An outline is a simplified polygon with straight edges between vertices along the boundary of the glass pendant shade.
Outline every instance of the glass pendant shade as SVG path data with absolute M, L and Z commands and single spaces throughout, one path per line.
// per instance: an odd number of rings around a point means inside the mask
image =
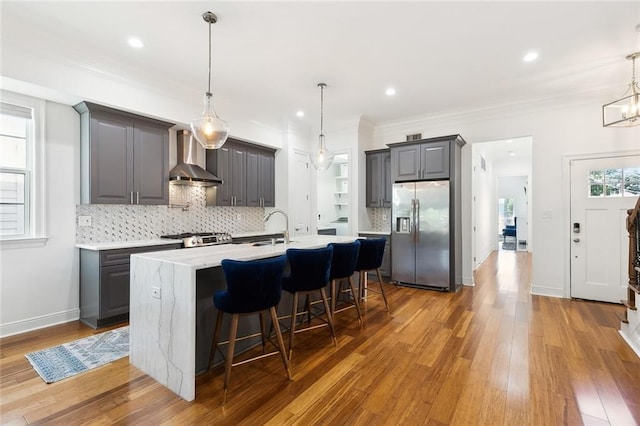
M 635 59 L 640 57 L 640 52 L 636 52 L 627 56 L 626 59 L 632 60 L 632 80 L 626 93 L 619 99 L 603 106 L 603 127 L 630 127 L 640 125 L 640 87 L 635 79 Z
M 213 107 L 212 94 L 208 92 L 204 97 L 204 110 L 202 116 L 191 121 L 190 125 L 193 135 L 200 144 L 206 149 L 217 149 L 223 146 L 228 137 L 229 131 L 229 127 L 228 123 L 217 116 Z
M 327 170 L 331 165 L 335 155 L 327 149 L 325 143 L 325 136 L 323 132 L 323 120 L 324 122 L 323 107 L 324 99 L 323 94 L 326 83 L 319 83 L 318 85 L 321 89 L 321 104 L 320 127 L 320 132 L 318 144 L 315 150 L 309 154 L 310 160 L 316 170 Z
M 324 140 L 324 136 L 322 133 L 319 137 L 319 141 L 318 145 L 314 151 L 310 155 L 310 159 L 315 169 L 322 171 L 326 170 L 330 167 L 332 163 L 334 158 L 334 154 L 327 149 Z

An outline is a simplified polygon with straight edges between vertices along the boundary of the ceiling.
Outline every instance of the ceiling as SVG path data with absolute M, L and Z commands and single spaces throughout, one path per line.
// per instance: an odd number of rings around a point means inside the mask
M 316 83 L 325 81 L 325 125 L 341 120 L 363 117 L 378 125 L 412 117 L 446 114 L 562 98 L 581 93 L 601 94 L 603 103 L 623 94 L 630 79 L 631 67 L 624 55 L 640 49 L 640 33 L 634 30 L 640 22 L 640 2 L 508 2 L 397 2 L 329 1 L 281 2 L 255 1 L 197 2 L 140 2 L 106 1 L 99 2 L 1 1 L 2 43 L 16 43 L 25 49 L 35 49 L 44 56 L 89 69 L 96 69 L 115 78 L 144 82 L 145 86 L 180 94 L 199 105 L 207 83 L 208 29 L 200 14 L 211 9 L 220 19 L 213 27 L 213 94 L 217 111 L 223 118 L 226 110 L 241 108 L 247 119 L 275 126 L 290 118 L 315 127 L 319 121 L 320 92 Z M 138 36 L 146 46 L 135 50 L 127 45 L 129 36 Z M 537 61 L 527 63 L 521 59 L 531 49 L 540 53 Z M 394 87 L 398 93 L 392 97 L 384 95 L 387 87 Z M 299 109 L 307 114 L 301 119 L 294 115 Z

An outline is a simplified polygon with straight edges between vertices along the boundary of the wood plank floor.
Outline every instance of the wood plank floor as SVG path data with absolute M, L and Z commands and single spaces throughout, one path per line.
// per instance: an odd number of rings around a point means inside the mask
M 227 405 L 221 406 L 223 369 L 217 368 L 197 378 L 196 401 L 187 403 L 129 364 L 127 358 L 55 384 L 45 384 L 26 361 L 23 354 L 96 333 L 92 329 L 75 322 L 1 340 L 0 388 L 2 424 L 272 424 L 358 424 L 559 425 L 630 425 L 640 423 L 640 361 L 617 333 L 623 308 L 616 305 L 530 296 L 531 260 L 527 253 L 495 252 L 477 272 L 475 288 L 467 287 L 455 294 L 404 288 L 386 284 L 392 313 L 384 312 L 380 298 L 369 300 L 362 330 L 352 309 L 336 317 L 338 346 L 332 347 L 326 328 L 298 335 L 292 361 L 293 381 L 287 381 L 278 356 L 233 368 Z

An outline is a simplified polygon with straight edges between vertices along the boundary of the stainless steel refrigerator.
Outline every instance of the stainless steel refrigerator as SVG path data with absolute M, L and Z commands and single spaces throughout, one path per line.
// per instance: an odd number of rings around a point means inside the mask
M 400 284 L 446 290 L 455 289 L 451 284 L 455 276 L 455 270 L 453 236 L 450 183 L 449 180 L 394 183 L 392 193 L 392 231 L 391 235 L 392 279 Z

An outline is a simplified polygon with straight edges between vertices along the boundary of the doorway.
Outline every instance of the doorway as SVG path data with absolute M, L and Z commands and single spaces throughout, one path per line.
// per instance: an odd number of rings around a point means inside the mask
M 515 243 L 513 250 L 533 251 L 533 245 L 530 219 L 531 215 L 532 150 L 533 140 L 531 136 L 481 142 L 472 144 L 472 257 L 473 261 L 472 270 L 477 269 L 492 252 L 503 248 L 503 242 Z M 505 238 L 503 231 L 507 225 L 516 227 L 516 236 Z M 498 199 L 504 199 L 501 207 Z M 501 210 L 503 218 L 499 219 Z
M 349 159 L 349 155 L 346 153 L 335 154 L 333 164 L 326 171 L 318 171 L 317 178 L 317 216 L 318 232 L 339 235 L 350 235 L 350 205 L 351 201 Z

